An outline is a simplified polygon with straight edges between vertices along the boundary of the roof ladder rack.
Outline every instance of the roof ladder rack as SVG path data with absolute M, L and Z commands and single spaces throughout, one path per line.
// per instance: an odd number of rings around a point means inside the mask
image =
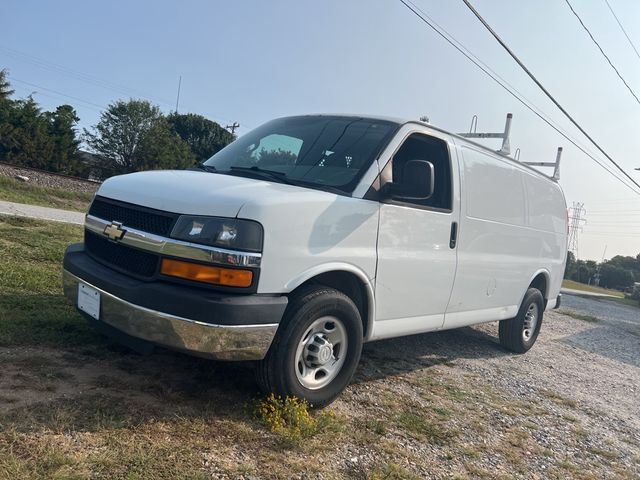
M 477 124 L 477 115 L 473 116 L 469 133 L 461 133 L 460 136 L 468 138 L 501 138 L 503 141 L 501 149 L 497 152 L 506 155 L 510 155 L 510 144 L 509 139 L 512 117 L 513 117 L 512 113 L 508 113 L 506 119 L 504 132 L 498 133 L 480 133 L 476 132 Z
M 558 147 L 555 162 L 521 162 L 529 166 L 550 167 L 554 167 L 554 172 L 552 178 L 557 181 L 559 180 L 560 176 L 560 162 L 563 149 L 562 147 Z

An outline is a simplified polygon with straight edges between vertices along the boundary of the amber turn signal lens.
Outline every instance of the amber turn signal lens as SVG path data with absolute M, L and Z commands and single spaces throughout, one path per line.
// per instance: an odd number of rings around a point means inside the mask
M 165 275 L 196 281 L 225 286 L 240 287 L 248 287 L 252 284 L 253 272 L 248 270 L 230 269 L 168 259 L 163 259 L 161 266 L 161 273 Z

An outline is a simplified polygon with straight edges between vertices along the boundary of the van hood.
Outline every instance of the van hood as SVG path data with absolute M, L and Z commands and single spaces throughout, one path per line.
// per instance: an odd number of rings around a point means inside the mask
M 236 217 L 245 203 L 260 203 L 260 199 L 268 199 L 272 201 L 282 196 L 284 201 L 290 201 L 293 193 L 313 192 L 320 195 L 335 198 L 335 194 L 290 185 L 243 177 L 199 171 L 166 170 L 168 171 L 147 171 L 111 177 L 102 184 L 97 193 L 99 196 L 174 213 L 210 216 Z

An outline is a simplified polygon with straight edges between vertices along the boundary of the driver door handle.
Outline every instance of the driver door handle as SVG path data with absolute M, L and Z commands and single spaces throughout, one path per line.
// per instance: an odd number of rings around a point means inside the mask
M 457 222 L 453 221 L 451 225 L 450 238 L 449 246 L 452 250 L 456 247 L 457 241 L 457 234 L 458 226 Z

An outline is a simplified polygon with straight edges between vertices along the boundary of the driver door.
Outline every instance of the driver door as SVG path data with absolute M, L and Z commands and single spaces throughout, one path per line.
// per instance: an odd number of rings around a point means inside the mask
M 426 160 L 434 165 L 434 193 L 429 199 L 415 200 L 396 198 L 385 198 L 381 200 L 378 244 L 377 248 L 378 262 L 376 280 L 376 321 L 373 334 L 374 339 L 417 333 L 441 328 L 451 293 L 457 265 L 456 239 L 459 216 L 459 202 L 457 161 L 452 162 L 450 152 L 455 155 L 455 147 L 448 136 L 437 132 L 415 131 L 408 133 L 403 142 L 381 173 L 381 192 L 387 182 L 402 182 L 402 167 L 408 160 Z

